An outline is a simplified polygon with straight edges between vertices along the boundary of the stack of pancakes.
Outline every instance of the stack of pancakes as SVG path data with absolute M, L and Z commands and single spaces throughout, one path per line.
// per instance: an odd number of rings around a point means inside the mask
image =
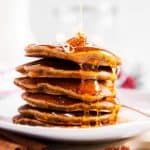
M 19 114 L 13 118 L 14 123 L 21 124 L 33 125 L 48 126 L 56 126 L 71 127 L 69 126 L 83 127 L 100 126 L 104 125 L 115 124 L 117 119 L 117 115 L 119 110 L 119 105 L 116 100 L 115 79 L 116 81 L 118 67 L 121 63 L 119 57 L 109 51 L 91 46 L 88 46 L 86 39 L 80 35 L 67 41 L 65 45 L 58 45 L 54 46 L 48 45 L 30 45 L 25 48 L 26 56 L 33 57 L 40 57 L 40 59 L 17 67 L 17 71 L 25 76 L 15 79 L 15 84 L 21 88 L 25 91 L 22 95 L 22 98 L 26 101 L 26 105 L 19 107 Z

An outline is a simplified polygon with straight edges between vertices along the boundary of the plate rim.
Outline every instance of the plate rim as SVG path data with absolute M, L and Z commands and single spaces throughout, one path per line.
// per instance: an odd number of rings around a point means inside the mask
M 106 126 L 95 128 L 71 128 L 53 127 L 44 127 L 36 126 L 20 125 L 14 124 L 11 122 L 6 120 L 4 120 L 8 118 L 4 116 L 0 116 L 0 128 L 3 129 L 12 131 L 24 134 L 35 137 L 40 138 L 55 140 L 62 141 L 82 142 L 87 141 L 109 141 L 115 139 L 115 140 L 120 139 L 122 139 L 135 136 L 138 134 L 141 134 L 141 132 L 137 132 L 136 130 L 136 133 L 128 134 L 121 135 L 123 132 L 109 136 L 107 129 L 109 131 L 114 129 L 115 130 L 110 132 L 113 133 L 117 131 L 117 129 L 120 130 L 126 129 L 126 130 L 131 127 L 132 127 L 133 130 L 135 127 L 135 125 L 140 127 L 140 130 L 142 130 L 142 133 L 150 129 L 150 119 L 148 118 L 141 120 L 143 121 L 138 120 L 130 121 L 130 122 L 113 125 Z M 129 92 L 135 94 L 147 95 L 150 96 L 150 92 L 145 91 L 133 90 L 127 90 L 121 89 L 117 90 L 122 93 L 125 93 Z M 71 136 L 69 136 L 69 132 L 77 133 L 74 136 L 70 133 Z M 106 138 L 100 137 L 102 134 L 102 132 L 105 137 Z M 121 136 L 120 137 L 116 137 L 114 136 L 118 136 L 120 133 Z M 96 136 L 94 136 L 94 135 L 96 134 L 100 134 Z M 90 130 L 90 134 L 85 132 L 89 132 Z M 38 131 L 39 129 L 42 134 Z M 65 135 L 63 134 L 62 134 L 64 131 Z M 86 135 L 81 135 L 84 133 Z M 59 132 L 60 130 L 61 132 L 60 134 Z M 53 133 L 56 132 L 56 134 Z M 79 131 L 80 133 L 80 134 L 78 133 Z M 92 136 L 92 137 L 89 136 L 93 135 Z M 106 136 L 105 134 L 106 131 Z
M 119 124 L 106 126 L 102 127 L 94 128 L 71 128 L 53 127 L 48 127 L 32 126 L 15 124 L 3 121 L 0 121 L 0 128 L 3 129 L 26 135 L 36 137 L 47 139 L 62 141 L 72 141 L 76 142 L 95 141 L 106 141 L 123 139 L 136 136 L 140 134 L 142 133 L 140 132 L 139 131 L 139 127 L 138 130 L 132 135 L 131 133 L 117 137 L 111 138 L 112 134 L 110 137 L 106 136 L 102 138 L 102 134 L 106 133 L 111 130 L 114 132 L 114 131 L 123 130 L 128 130 L 129 126 L 131 128 L 133 128 L 138 125 L 140 128 L 144 126 L 143 133 L 149 130 L 150 130 L 150 120 L 142 120 L 142 122 L 140 121 L 136 121 Z M 40 133 L 35 131 L 39 131 L 40 129 Z M 100 134 L 96 136 L 93 136 L 97 134 Z M 60 135 L 60 132 L 63 132 L 63 134 L 61 133 Z M 77 133 L 73 135 L 73 133 Z

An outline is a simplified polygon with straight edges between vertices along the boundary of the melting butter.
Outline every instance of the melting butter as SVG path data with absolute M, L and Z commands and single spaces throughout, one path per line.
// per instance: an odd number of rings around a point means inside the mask
M 73 53 L 75 51 L 74 48 L 69 44 L 67 43 L 63 45 L 63 48 L 66 53 Z

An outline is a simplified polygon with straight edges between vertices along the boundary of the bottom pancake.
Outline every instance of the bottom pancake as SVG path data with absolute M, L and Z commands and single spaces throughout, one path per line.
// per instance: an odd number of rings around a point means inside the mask
M 51 127 L 75 127 L 73 126 L 67 126 L 63 125 L 65 126 L 61 125 L 63 126 L 60 125 L 52 124 L 45 122 L 40 121 L 35 119 L 31 117 L 26 117 L 22 115 L 17 115 L 13 117 L 13 123 L 18 124 L 27 125 L 32 126 L 36 126 Z
M 43 126 L 47 127 L 48 125 L 48 127 L 52 125 L 48 124 L 42 122 L 38 120 L 36 120 L 33 118 L 26 117 L 21 115 L 18 115 L 13 117 L 13 122 L 17 124 L 29 125 L 34 126 Z
M 81 126 L 67 125 L 61 125 L 49 123 L 43 121 L 37 120 L 31 117 L 26 117 L 22 115 L 16 115 L 18 116 L 14 116 L 13 119 L 13 123 L 18 124 L 24 125 L 35 126 L 51 127 L 65 127 L 63 128 L 69 127 L 67 128 L 75 127 L 73 128 L 78 127 L 76 128 L 81 127 L 88 127 L 86 126 Z M 107 123 L 104 123 L 100 125 L 102 126 L 111 125 Z M 96 127 L 91 125 L 90 125 L 90 127 Z
M 64 125 L 74 126 L 91 125 L 97 125 L 99 126 L 103 124 L 115 124 L 117 117 L 117 113 L 119 109 L 119 108 L 117 105 L 116 107 L 112 113 L 102 112 L 99 113 L 95 112 L 72 112 L 68 113 L 61 111 L 57 111 L 40 109 L 36 109 L 31 107 L 27 105 L 25 105 L 19 108 L 19 110 L 20 114 L 26 117 L 35 119 L 36 120 L 47 123 L 47 124 Z

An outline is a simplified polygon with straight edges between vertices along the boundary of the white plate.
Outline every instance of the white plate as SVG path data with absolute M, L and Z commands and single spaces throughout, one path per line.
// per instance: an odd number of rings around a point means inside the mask
M 150 118 L 146 117 L 141 114 L 129 109 L 123 108 L 122 109 L 119 116 L 125 120 L 129 120 L 125 123 L 121 123 L 116 125 L 96 128 L 69 128 L 49 127 L 51 128 L 43 127 L 36 127 L 20 125 L 13 124 L 11 121 L 12 116 L 14 116 L 17 112 L 17 108 L 24 103 L 21 99 L 19 95 L 11 95 L 11 96 L 4 100 L 0 100 L 0 128 L 6 129 L 25 134 L 36 137 L 41 137 L 41 138 L 58 140 L 71 141 L 101 141 L 118 140 L 135 136 L 145 132 L 146 131 L 150 130 Z M 137 109 L 141 108 L 141 111 L 145 111 L 145 113 L 149 113 L 150 103 L 150 95 L 149 93 L 141 92 L 133 90 L 134 91 L 126 90 L 119 90 L 118 94 L 120 99 L 120 102 L 134 107 Z

